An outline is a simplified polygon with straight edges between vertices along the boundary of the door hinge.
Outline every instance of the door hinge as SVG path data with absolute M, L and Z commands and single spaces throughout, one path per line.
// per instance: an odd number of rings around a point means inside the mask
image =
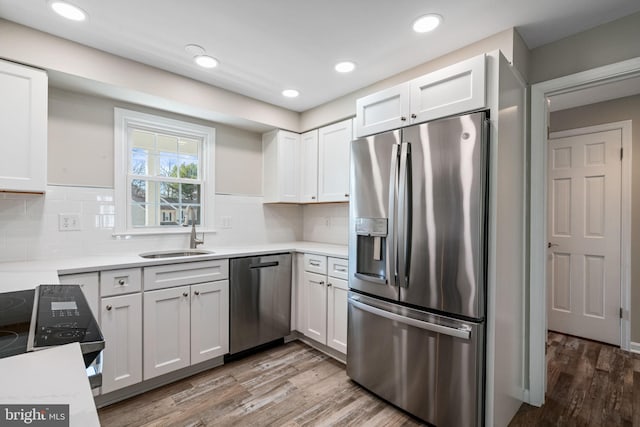
M 624 308 L 620 307 L 619 312 L 619 318 L 622 319 L 623 319 L 623 309 Z
M 548 125 L 546 129 L 547 137 L 547 141 L 550 137 L 550 128 Z

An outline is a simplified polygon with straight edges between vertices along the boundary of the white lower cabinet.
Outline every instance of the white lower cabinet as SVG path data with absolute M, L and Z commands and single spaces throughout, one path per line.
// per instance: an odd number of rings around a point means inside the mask
M 339 258 L 329 258 L 322 256 L 308 254 L 304 256 L 303 268 L 307 271 L 302 272 L 299 290 L 300 314 L 297 320 L 304 335 L 330 347 L 342 353 L 346 353 L 347 333 L 347 294 L 348 290 L 347 275 L 347 260 Z
M 228 293 L 229 284 L 228 280 L 149 291 L 144 293 L 144 379 L 146 380 L 220 356 L 228 352 Z
M 103 366 L 102 393 L 108 393 L 142 381 L 142 297 L 140 293 L 102 298 L 100 312 L 100 323 L 106 346 L 103 352 L 104 361 Z
M 347 343 L 347 304 L 348 284 L 346 280 L 339 279 L 329 276 L 327 300 L 327 345 L 343 353 L 346 353 Z

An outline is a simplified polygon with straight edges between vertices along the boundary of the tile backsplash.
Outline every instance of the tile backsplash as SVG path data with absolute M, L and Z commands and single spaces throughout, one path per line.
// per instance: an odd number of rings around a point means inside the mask
M 174 249 L 178 247 L 188 247 L 189 234 L 144 235 L 114 237 L 115 210 L 113 189 L 64 186 L 48 186 L 46 195 L 29 195 L 0 193 L 0 261 L 22 261 L 92 255 L 104 255 L 153 250 Z M 261 197 L 217 194 L 215 202 L 216 233 L 206 233 L 205 246 L 210 249 L 219 246 L 240 246 L 301 240 L 340 244 L 347 244 L 348 204 L 310 205 L 263 205 Z M 59 214 L 79 215 L 81 231 L 58 231 Z

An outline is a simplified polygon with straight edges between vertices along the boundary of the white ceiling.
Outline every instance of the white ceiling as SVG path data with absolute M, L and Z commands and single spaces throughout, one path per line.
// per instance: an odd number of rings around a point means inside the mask
M 67 21 L 54 14 L 48 7 L 47 0 L 0 0 L 0 17 L 90 46 L 296 111 L 306 110 L 511 27 L 516 27 L 529 47 L 533 48 L 635 12 L 640 11 L 640 0 L 308 0 L 72 0 L 89 14 L 89 19 L 82 23 Z M 198 68 L 183 47 L 188 44 L 198 44 L 220 61 L 220 65 L 211 71 Z M 418 35 L 411 30 L 412 20 L 426 13 L 438 13 L 444 17 L 443 25 L 432 33 Z M 358 67 L 352 74 L 340 75 L 333 70 L 333 65 L 340 60 L 353 60 Z M 296 100 L 282 97 L 281 90 L 293 87 L 302 93 Z

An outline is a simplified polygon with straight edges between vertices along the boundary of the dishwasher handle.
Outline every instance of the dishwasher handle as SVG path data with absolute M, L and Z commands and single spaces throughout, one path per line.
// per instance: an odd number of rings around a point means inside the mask
M 271 267 L 275 267 L 279 265 L 279 262 L 277 261 L 273 261 L 271 262 L 267 262 L 251 264 L 249 267 L 249 268 L 253 269 L 257 269 Z

